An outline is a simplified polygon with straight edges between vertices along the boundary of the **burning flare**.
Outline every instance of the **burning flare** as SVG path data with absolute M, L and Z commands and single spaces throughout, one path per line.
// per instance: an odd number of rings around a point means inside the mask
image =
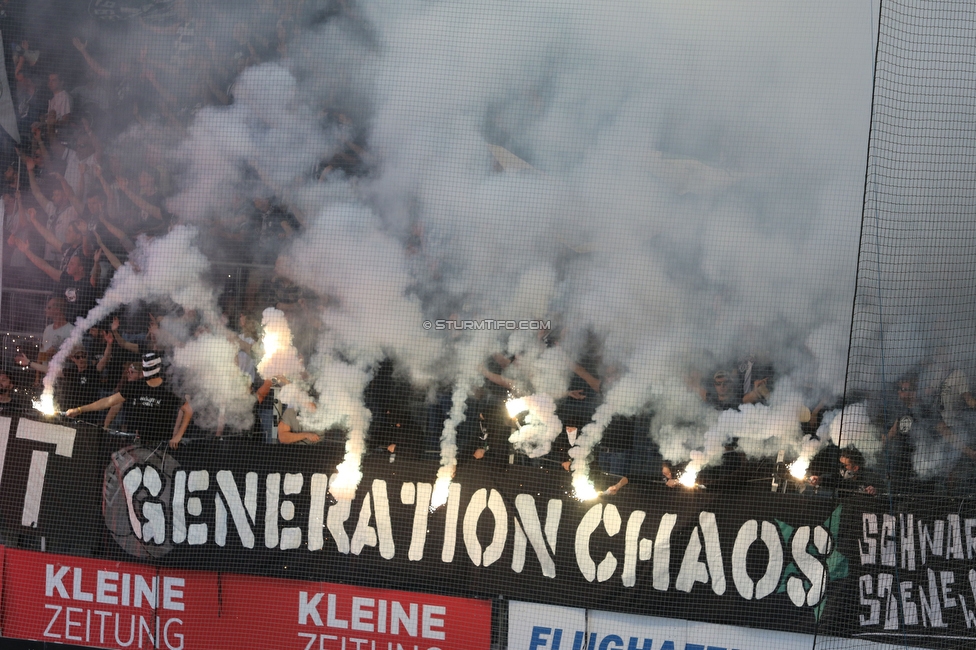
M 581 501 L 586 501 L 598 498 L 602 494 L 595 489 L 588 476 L 578 475 L 573 478 L 574 497 Z
M 803 479 L 805 476 L 810 464 L 810 460 L 808 458 L 800 457 L 789 466 L 789 473 L 796 479 Z
M 450 487 L 452 483 L 452 478 L 449 472 L 443 471 L 447 468 L 443 467 L 438 471 L 438 475 L 433 490 L 430 505 L 430 510 L 433 511 L 446 503 L 449 496 Z
M 514 398 L 516 399 L 511 399 L 506 402 L 506 407 L 509 417 L 513 419 L 517 418 L 518 415 L 530 409 L 525 399 L 521 398 Z
M 269 307 L 262 313 L 262 326 L 264 331 L 261 340 L 263 355 L 257 366 L 257 372 L 266 378 L 284 375 L 291 378 L 299 378 L 304 370 L 302 362 L 293 344 L 292 333 L 284 313 L 276 308 Z
M 697 476 L 699 472 L 700 468 L 694 467 L 688 467 L 681 475 L 678 480 L 681 485 L 688 488 L 695 487 Z
M 274 356 L 280 348 L 280 336 L 278 332 L 266 332 L 262 340 L 264 349 L 264 354 L 261 363 L 266 365 Z
M 330 481 L 329 490 L 337 500 L 352 500 L 355 496 L 356 490 L 362 478 L 362 473 L 360 470 L 358 457 L 350 458 L 350 454 L 347 453 L 345 460 L 337 466 L 337 474 L 334 480 Z
M 33 408 L 41 412 L 44 416 L 49 417 L 53 416 L 57 414 L 57 410 L 54 404 L 53 393 L 49 392 L 46 388 L 39 399 L 32 402 Z

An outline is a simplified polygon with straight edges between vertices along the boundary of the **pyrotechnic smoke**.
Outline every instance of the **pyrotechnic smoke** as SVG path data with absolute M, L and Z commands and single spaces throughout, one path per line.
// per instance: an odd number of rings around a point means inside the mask
M 287 406 L 293 407 L 299 409 L 309 403 L 314 403 L 313 399 L 301 384 L 297 383 L 289 383 L 280 389 L 277 396 L 279 401 Z
M 883 449 L 883 432 L 880 427 L 873 423 L 867 404 L 862 402 L 845 407 L 844 411 L 836 410 L 825 414 L 818 430 L 818 436 L 824 443 L 828 440 L 841 447 L 855 446 L 861 452 L 869 465 L 875 465 L 879 462 Z
M 785 379 L 772 395 L 768 406 L 763 404 L 743 404 L 739 408 L 722 411 L 715 425 L 704 434 L 704 450 L 691 455 L 691 461 L 686 471 L 697 473 L 702 467 L 719 461 L 727 445 L 732 442 L 749 457 L 776 456 L 781 449 L 790 457 L 799 457 L 803 444 L 799 413 L 803 406 L 803 397 L 793 389 Z
M 704 447 L 704 434 L 717 424 L 719 413 L 701 400 L 698 394 L 690 390 L 682 383 L 672 381 L 662 386 L 660 392 L 656 392 L 652 399 L 654 406 L 654 416 L 651 423 L 650 436 L 658 446 L 663 458 L 676 462 L 682 462 L 691 459 L 691 452 Z
M 712 461 L 730 435 L 750 454 L 798 447 L 797 396 L 781 381 L 768 407 L 749 407 L 715 419 L 682 392 L 679 368 L 706 358 L 718 364 L 763 348 L 781 376 L 792 375 L 806 398 L 839 395 L 850 313 L 870 95 L 870 23 L 867 7 L 844 0 L 794 7 L 770 1 L 559 5 L 539 0 L 497 4 L 364 0 L 354 10 L 310 28 L 296 41 L 291 58 L 249 69 L 236 81 L 232 105 L 199 110 L 175 156 L 186 173 L 169 209 L 189 222 L 227 221 L 235 194 L 277 196 L 302 210 L 307 228 L 284 250 L 276 269 L 319 297 L 302 316 L 320 330 L 309 372 L 322 401 L 310 417 L 321 427 L 342 424 L 349 432 L 339 489 L 355 488 L 369 418 L 361 397 L 372 368 L 391 357 L 419 387 L 450 382 L 455 399 L 442 435 L 441 479 L 452 473 L 456 459 L 454 433 L 472 387 L 482 383 L 477 369 L 493 351 L 520 355 L 509 374 L 529 392 L 557 397 L 567 388 L 569 360 L 578 360 L 589 337 L 599 341 L 603 367 L 625 367 L 574 450 L 574 472 L 585 479 L 586 459 L 614 415 L 631 415 L 651 404 L 662 417 L 653 434 L 668 457 Z M 561 345 L 547 350 L 528 333 L 469 336 L 445 344 L 422 329 L 423 320 L 452 313 L 491 319 L 558 317 L 565 329 Z M 346 132 L 318 118 L 338 98 L 362 134 L 368 173 L 355 178 L 337 171 L 319 183 L 317 164 L 345 146 Z M 519 171 L 497 172 L 488 145 L 502 146 L 532 166 Z M 163 273 L 185 270 L 186 250 L 175 251 Z
M 366 446 L 365 437 L 370 417 L 362 402 L 365 372 L 376 367 L 387 356 L 407 368 L 414 383 L 422 386 L 433 377 L 432 367 L 440 356 L 440 349 L 423 328 L 423 314 L 419 300 L 410 292 L 411 278 L 403 245 L 382 230 L 382 224 L 367 206 L 342 201 L 329 206 L 318 215 L 305 234 L 290 247 L 277 266 L 298 284 L 313 290 L 324 299 L 324 305 L 316 316 L 321 319 L 323 336 L 319 341 L 319 350 L 329 355 L 335 351 L 348 361 L 348 366 L 330 356 L 328 363 L 311 368 L 316 386 L 326 401 L 334 399 L 337 391 L 341 396 L 337 402 L 349 421 L 346 456 L 340 468 L 340 485 L 358 484 L 359 463 Z
M 431 510 L 435 509 L 446 503 L 449 495 L 449 488 L 455 473 L 457 464 L 457 447 L 456 436 L 457 428 L 465 419 L 466 401 L 469 395 L 470 387 L 459 381 L 452 394 L 452 405 L 441 434 L 440 463 L 431 499 Z
M 84 332 L 122 306 L 139 302 L 170 301 L 188 311 L 196 312 L 203 324 L 215 331 L 226 331 L 221 323 L 214 290 L 204 276 L 210 263 L 196 246 L 197 229 L 187 226 L 176 226 L 164 237 L 140 241 L 130 260 L 116 272 L 109 288 L 87 316 L 78 320 L 70 335 L 50 362 L 48 372 L 44 378 L 44 395 L 53 394 L 53 387 L 72 348 L 81 341 Z
M 456 346 L 456 364 L 457 368 L 452 395 L 451 407 L 442 429 L 440 440 L 440 463 L 431 500 L 431 509 L 435 509 L 446 503 L 449 493 L 450 484 L 455 474 L 457 463 L 457 443 L 456 438 L 457 428 L 465 419 L 466 402 L 473 389 L 483 381 L 480 369 L 482 363 L 497 343 L 488 332 L 478 332 L 464 340 L 454 342 Z
M 250 393 L 250 378 L 240 370 L 236 360 L 238 349 L 237 345 L 216 334 L 205 333 L 174 349 L 172 359 L 174 390 L 178 395 L 189 395 L 195 422 L 203 428 L 215 430 L 220 422 L 233 429 L 246 430 L 252 426 L 254 397 Z
M 338 499 L 352 499 L 362 477 L 361 460 L 366 450 L 366 435 L 372 415 L 362 402 L 363 391 L 371 376 L 366 370 L 335 359 L 327 353 L 319 353 L 311 361 L 309 370 L 314 379 L 314 388 L 322 397 L 314 411 L 302 411 L 299 422 L 308 430 L 319 431 L 334 427 L 343 427 L 347 432 L 344 459 L 337 467 L 338 472 L 337 481 L 330 481 L 330 492 Z
M 522 398 L 524 405 L 524 410 L 528 411 L 524 418 L 524 424 L 515 431 L 509 439 L 515 449 L 524 453 L 531 458 L 538 458 L 549 453 L 553 440 L 558 436 L 562 429 L 562 423 L 556 414 L 556 403 L 548 394 L 538 394 Z

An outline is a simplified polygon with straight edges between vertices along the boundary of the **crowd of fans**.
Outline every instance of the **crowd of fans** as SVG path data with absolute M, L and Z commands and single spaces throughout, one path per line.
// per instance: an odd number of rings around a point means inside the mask
M 232 103 L 234 82 L 247 67 L 289 59 L 299 17 L 315 10 L 317 21 L 351 11 L 343 0 L 306 7 L 304 0 L 261 0 L 230 4 L 178 0 L 127 7 L 109 5 L 78 20 L 44 21 L 40 9 L 23 0 L 0 0 L 0 31 L 19 138 L 0 133 L 0 189 L 3 225 L 3 280 L 8 316 L 18 289 L 51 292 L 43 313 L 48 324 L 37 351 L 24 344 L 5 356 L 6 376 L 25 389 L 35 388 L 49 361 L 79 317 L 87 314 L 140 241 L 165 235 L 180 219 L 166 208 L 175 192 L 179 175 L 162 141 L 180 138 L 201 109 Z M 232 215 L 222 219 L 200 240 L 211 260 L 228 262 L 214 277 L 228 276 L 221 300 L 233 322 L 242 322 L 242 357 L 246 357 L 256 334 L 253 318 L 268 304 L 309 313 L 313 299 L 272 273 L 280 249 L 303 229 L 304 215 L 281 195 L 262 169 L 251 166 Z M 135 377 L 146 353 L 160 348 L 156 318 L 144 312 L 121 313 L 85 333 L 83 347 L 72 351 L 56 390 L 63 411 L 116 393 L 124 395 L 128 380 Z M 329 150 L 313 173 L 316 181 L 335 173 L 360 172 L 362 148 L 350 139 L 344 151 Z M 131 425 L 130 400 L 113 404 L 104 423 L 120 427 Z M 324 105 L 319 115 L 324 125 L 335 123 L 351 126 L 349 118 Z M 266 403 L 258 421 L 271 422 Z M 257 393 L 260 399 L 269 391 L 258 382 Z
M 162 236 L 179 220 L 167 210 L 167 200 L 174 194 L 179 175 L 166 154 L 165 137 L 179 139 L 199 112 L 207 107 L 232 103 L 235 79 L 248 67 L 286 59 L 303 1 L 263 0 L 221 14 L 221 5 L 174 0 L 166 11 L 127 21 L 125 29 L 95 21 L 47 25 L 37 34 L 28 33 L 16 22 L 15 2 L 6 1 L 9 10 L 2 28 L 20 143 L 3 135 L 1 151 L 4 226 L 4 285 L 10 287 L 50 289 L 66 298 L 69 322 L 88 309 L 141 238 Z M 247 285 L 235 299 L 254 309 L 262 285 L 284 243 L 303 229 L 304 215 L 281 195 L 284 191 L 272 184 L 265 171 L 250 163 L 245 175 L 254 177 L 241 191 L 235 210 L 207 234 L 208 255 L 251 269 L 233 277 Z M 327 153 L 311 174 L 320 181 L 337 170 L 350 174 L 361 168 L 362 148 L 350 137 L 345 151 Z M 347 117 L 324 105 L 319 114 L 323 124 L 351 124 Z M 49 42 L 59 29 L 62 47 L 46 52 L 37 42 Z M 337 2 L 334 10 L 343 12 L 345 3 Z
M 0 415 L 25 412 L 50 359 L 69 335 L 77 318 L 86 315 L 141 238 L 162 237 L 178 220 L 166 207 L 179 179 L 158 143 L 132 134 L 159 128 L 183 132 L 202 107 L 231 103 L 234 79 L 247 67 L 288 57 L 303 1 L 260 0 L 254 12 L 239 12 L 223 42 L 217 38 L 218 27 L 201 5 L 175 0 L 169 13 L 130 22 L 127 42 L 144 41 L 142 48 L 114 48 L 100 41 L 101 29 L 89 25 L 61 35 L 75 57 L 53 56 L 37 44 L 39 35 L 19 30 L 13 12 L 0 16 L 8 75 L 15 100 L 20 142 L 6 141 L 3 169 L 4 286 L 50 290 L 44 313 L 47 323 L 38 352 L 20 351 L 0 374 Z M 213 258 L 237 265 L 221 301 L 239 346 L 238 365 L 251 379 L 256 402 L 252 432 L 203 431 L 195 425 L 188 397 L 173 394 L 164 368 L 171 348 L 154 307 L 118 313 L 91 328 L 73 350 L 55 388 L 58 408 L 95 426 L 137 433 L 143 444 L 175 447 L 192 436 L 243 435 L 264 443 L 307 444 L 341 442 L 343 433 L 303 431 L 296 408 L 283 406 L 276 397 L 283 378 L 259 376 L 255 360 L 261 309 L 273 305 L 287 314 L 300 352 L 314 347 L 317 298 L 272 272 L 279 251 L 304 228 L 304 215 L 270 182 L 263 169 L 252 168 L 253 184 L 239 199 L 234 216 L 208 234 Z M 976 476 L 976 452 L 968 444 L 969 412 L 976 407 L 964 373 L 946 367 L 941 377 L 922 386 L 915 374 L 899 380 L 896 406 L 876 418 L 886 432 L 880 466 L 869 469 L 860 450 L 829 445 L 814 459 L 807 478 L 796 485 L 816 492 L 844 488 L 871 495 L 884 490 L 904 492 L 928 489 L 968 493 Z M 517 423 L 504 409 L 516 386 L 506 371 L 519 359 L 497 355 L 484 361 L 484 384 L 470 395 L 458 433 L 458 462 L 492 464 L 524 463 L 559 471 L 570 469 L 569 450 L 596 410 L 615 374 L 594 360 L 577 363 L 568 391 L 559 397 L 557 413 L 564 427 L 547 456 L 533 460 L 514 451 L 508 439 Z M 397 457 L 438 457 L 443 426 L 451 408 L 451 386 L 429 394 L 414 389 L 388 360 L 375 369 L 364 397 L 372 416 L 368 437 L 372 452 Z M 677 489 L 683 466 L 670 463 L 647 435 L 654 413 L 612 419 L 592 458 L 606 494 L 613 494 L 635 480 Z M 717 410 L 767 402 L 775 385 L 772 365 L 748 360 L 688 375 L 688 389 Z M 729 440 L 721 461 L 701 473 L 696 484 L 712 489 L 739 489 L 754 484 L 767 490 L 776 464 L 750 459 Z M 311 175 L 320 180 L 332 173 L 362 174 L 368 154 L 351 137 L 344 151 L 324 157 Z M 933 440 L 958 451 L 937 480 L 919 478 L 913 458 Z M 815 436 L 823 413 L 840 405 L 820 402 L 797 416 L 804 431 Z M 319 118 L 352 127 L 348 117 L 324 105 Z M 349 11 L 340 1 L 335 11 Z M 179 315 L 192 324 L 193 314 Z

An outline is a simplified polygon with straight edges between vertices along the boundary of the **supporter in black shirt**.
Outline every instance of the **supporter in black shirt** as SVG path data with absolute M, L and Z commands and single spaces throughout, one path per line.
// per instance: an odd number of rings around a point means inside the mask
M 96 292 L 90 277 L 91 261 L 87 258 L 80 254 L 75 254 L 69 261 L 66 269 L 61 273 L 55 290 L 56 294 L 63 296 L 66 302 L 65 316 L 67 321 L 73 324 L 78 317 L 84 317 L 96 304 Z
M 835 447 L 836 451 L 831 451 L 829 455 L 837 457 L 837 463 L 830 471 L 817 475 L 810 476 L 809 481 L 814 485 L 832 489 L 839 488 L 840 492 L 863 494 L 874 496 L 883 485 L 883 477 L 864 467 L 865 461 L 862 453 L 854 447 L 850 447 L 840 450 Z
M 618 475 L 627 475 L 629 468 L 635 434 L 636 417 L 624 417 L 619 415 L 613 417 L 605 429 L 598 446 L 598 463 L 601 470 L 609 474 Z
M 132 404 L 133 429 L 138 433 L 144 444 L 153 446 L 171 437 L 175 438 L 174 429 L 181 406 L 180 400 L 172 393 L 160 377 L 156 383 L 151 380 L 143 382 L 126 382 L 118 393 L 126 403 Z
M 373 378 L 364 390 L 364 400 L 372 415 L 369 431 L 369 440 L 390 454 L 398 454 L 402 457 L 413 457 L 419 455 L 423 442 L 423 432 L 412 416 L 410 409 L 412 394 L 412 388 L 406 379 L 396 376 L 393 362 L 388 359 L 382 362 L 375 371 Z
M 0 370 L 0 416 L 9 416 L 22 414 L 27 409 L 27 402 L 20 392 L 16 390 L 9 374 L 4 370 Z
M 741 391 L 737 385 L 733 374 L 724 370 L 719 370 L 714 374 L 709 386 L 706 387 L 704 397 L 705 401 L 717 409 L 722 410 L 737 408 L 742 402 L 742 396 Z
M 12 237 L 9 241 L 20 249 L 33 264 L 46 273 L 56 283 L 55 290 L 55 295 L 63 296 L 66 302 L 65 317 L 69 323 L 73 324 L 78 316 L 85 316 L 95 304 L 96 298 L 96 293 L 90 277 L 92 262 L 78 248 L 70 257 L 63 271 L 59 271 L 31 251 L 28 242 Z
M 155 447 L 169 438 L 169 446 L 174 449 L 179 445 L 192 416 L 192 409 L 187 401 L 181 404 L 179 399 L 169 390 L 160 374 L 161 360 L 155 352 L 145 352 L 143 356 L 143 373 L 145 381 L 126 382 L 117 393 L 92 403 L 68 410 L 65 414 L 69 417 L 74 417 L 87 412 L 104 410 L 118 404 L 126 403 L 132 407 L 130 411 L 132 422 L 127 426 L 138 433 L 144 446 Z
M 57 402 L 62 409 L 69 409 L 93 402 L 98 399 L 100 387 L 99 374 L 97 370 L 89 365 L 88 355 L 84 347 L 80 345 L 71 350 L 69 357 L 71 363 L 66 365 L 57 385 Z M 94 414 L 81 418 L 93 424 L 97 424 L 97 418 Z

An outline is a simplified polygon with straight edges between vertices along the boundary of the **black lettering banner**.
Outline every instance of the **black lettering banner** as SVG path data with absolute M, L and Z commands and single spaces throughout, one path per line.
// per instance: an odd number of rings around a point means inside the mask
M 857 548 L 851 555 L 852 577 L 856 579 L 856 600 L 857 619 L 852 622 L 852 635 L 896 643 L 918 638 L 954 640 L 974 638 L 976 623 L 976 504 L 968 500 L 920 499 L 895 502 L 893 509 L 872 508 L 850 513 L 855 517 Z
M 270 446 L 245 440 L 197 441 L 177 451 L 124 447 L 96 429 L 0 419 L 3 463 L 3 526 L 52 536 L 65 552 L 144 561 L 173 568 L 231 572 L 478 597 L 500 596 L 525 601 L 807 633 L 875 637 L 913 635 L 913 643 L 923 645 L 926 638 L 976 638 L 976 510 L 966 503 L 907 501 L 888 513 L 887 501 L 865 496 L 844 499 L 750 491 L 692 491 L 631 483 L 615 495 L 583 502 L 573 498 L 568 471 L 461 462 L 445 505 L 430 509 L 437 463 L 367 456 L 355 499 L 338 501 L 328 492 L 342 449 L 319 446 Z M 47 466 L 38 474 L 38 454 L 46 454 Z

